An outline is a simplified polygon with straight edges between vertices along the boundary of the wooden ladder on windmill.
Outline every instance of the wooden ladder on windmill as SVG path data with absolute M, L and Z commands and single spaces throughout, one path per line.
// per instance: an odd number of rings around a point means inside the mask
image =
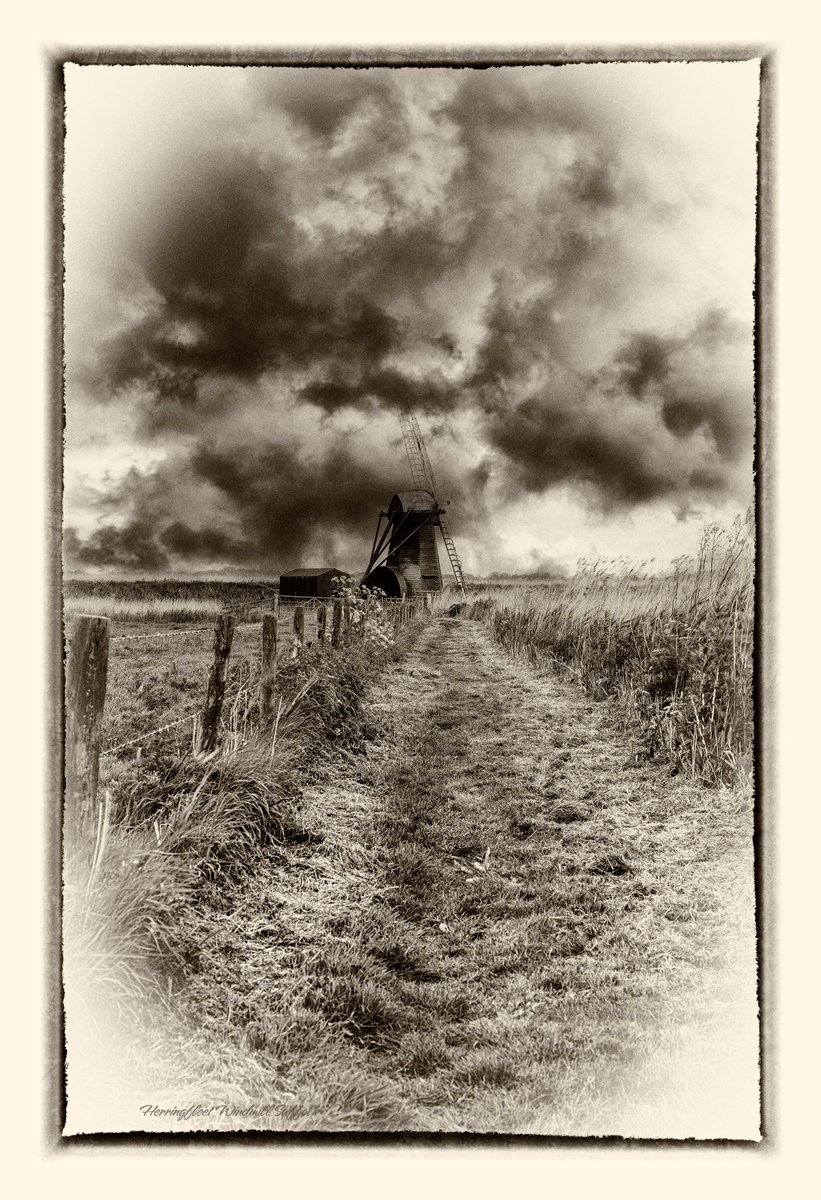
M 460 560 L 452 537 L 447 527 L 438 501 L 436 482 L 429 456 L 415 415 L 409 412 L 403 412 L 400 419 L 402 431 L 414 486 L 430 492 L 440 509 L 439 525 L 454 577 L 463 596 L 465 595 L 464 576 Z

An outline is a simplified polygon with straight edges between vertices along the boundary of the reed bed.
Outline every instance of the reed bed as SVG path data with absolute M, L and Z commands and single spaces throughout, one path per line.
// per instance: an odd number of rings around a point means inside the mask
M 540 587 L 484 588 L 471 594 L 463 615 L 484 620 L 497 642 L 536 665 L 552 662 L 571 672 L 594 700 L 614 699 L 640 742 L 636 757 L 664 756 L 674 770 L 707 784 L 730 783 L 752 770 L 753 730 L 753 686 L 754 546 L 752 522 L 749 516 L 728 527 L 712 524 L 704 530 L 696 556 L 677 560 L 670 573 L 649 575 L 646 563 L 633 567 L 623 561 L 581 562 L 575 576 Z
M 80 615 L 104 616 L 116 621 L 193 623 L 213 619 L 227 607 L 239 614 L 259 608 L 270 608 L 275 592 L 273 585 L 261 583 L 210 582 L 193 580 L 181 581 L 129 581 L 67 580 L 64 591 L 64 614 L 68 619 Z

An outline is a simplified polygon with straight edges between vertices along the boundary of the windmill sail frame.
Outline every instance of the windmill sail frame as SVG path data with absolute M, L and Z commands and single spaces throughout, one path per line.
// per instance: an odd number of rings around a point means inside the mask
M 436 499 L 438 490 L 429 455 L 416 416 L 408 410 L 403 410 L 400 419 L 403 437 L 415 487 L 427 490 Z M 444 519 L 444 511 L 436 500 L 440 513 L 438 522 L 456 583 L 463 595 L 465 594 L 464 575 L 459 556 L 455 544 Z

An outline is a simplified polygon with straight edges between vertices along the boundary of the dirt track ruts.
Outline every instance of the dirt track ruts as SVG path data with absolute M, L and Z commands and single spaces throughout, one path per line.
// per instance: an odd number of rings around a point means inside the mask
M 754 1127 L 754 944 L 749 801 L 728 792 L 712 792 L 670 777 L 659 763 L 640 764 L 608 705 L 591 703 L 576 684 L 512 659 L 477 622 L 442 618 L 427 624 L 407 656 L 378 679 L 364 705 L 372 736 L 365 752 L 320 762 L 302 798 L 302 818 L 310 840 L 236 892 L 212 948 L 221 979 L 217 992 L 204 976 L 197 1002 L 204 1004 L 203 1037 L 215 1040 L 227 1005 L 248 1057 L 248 1072 L 237 1099 L 261 1088 L 286 1129 L 396 1129 L 697 1136 L 715 1113 L 729 1112 L 721 1137 L 747 1136 Z M 221 1095 L 232 1085 L 230 1071 L 222 1071 Z

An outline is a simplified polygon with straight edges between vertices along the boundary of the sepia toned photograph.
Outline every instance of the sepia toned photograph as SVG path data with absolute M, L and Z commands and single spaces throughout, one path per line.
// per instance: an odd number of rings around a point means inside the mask
M 61 892 L 65 1134 L 436 1135 L 757 1143 L 761 1136 L 755 660 L 760 420 L 760 58 L 737 53 L 690 58 L 651 49 L 633 58 L 441 61 L 348 53 L 345 63 L 68 58 L 60 64 L 62 243 L 62 547 L 64 791 Z

